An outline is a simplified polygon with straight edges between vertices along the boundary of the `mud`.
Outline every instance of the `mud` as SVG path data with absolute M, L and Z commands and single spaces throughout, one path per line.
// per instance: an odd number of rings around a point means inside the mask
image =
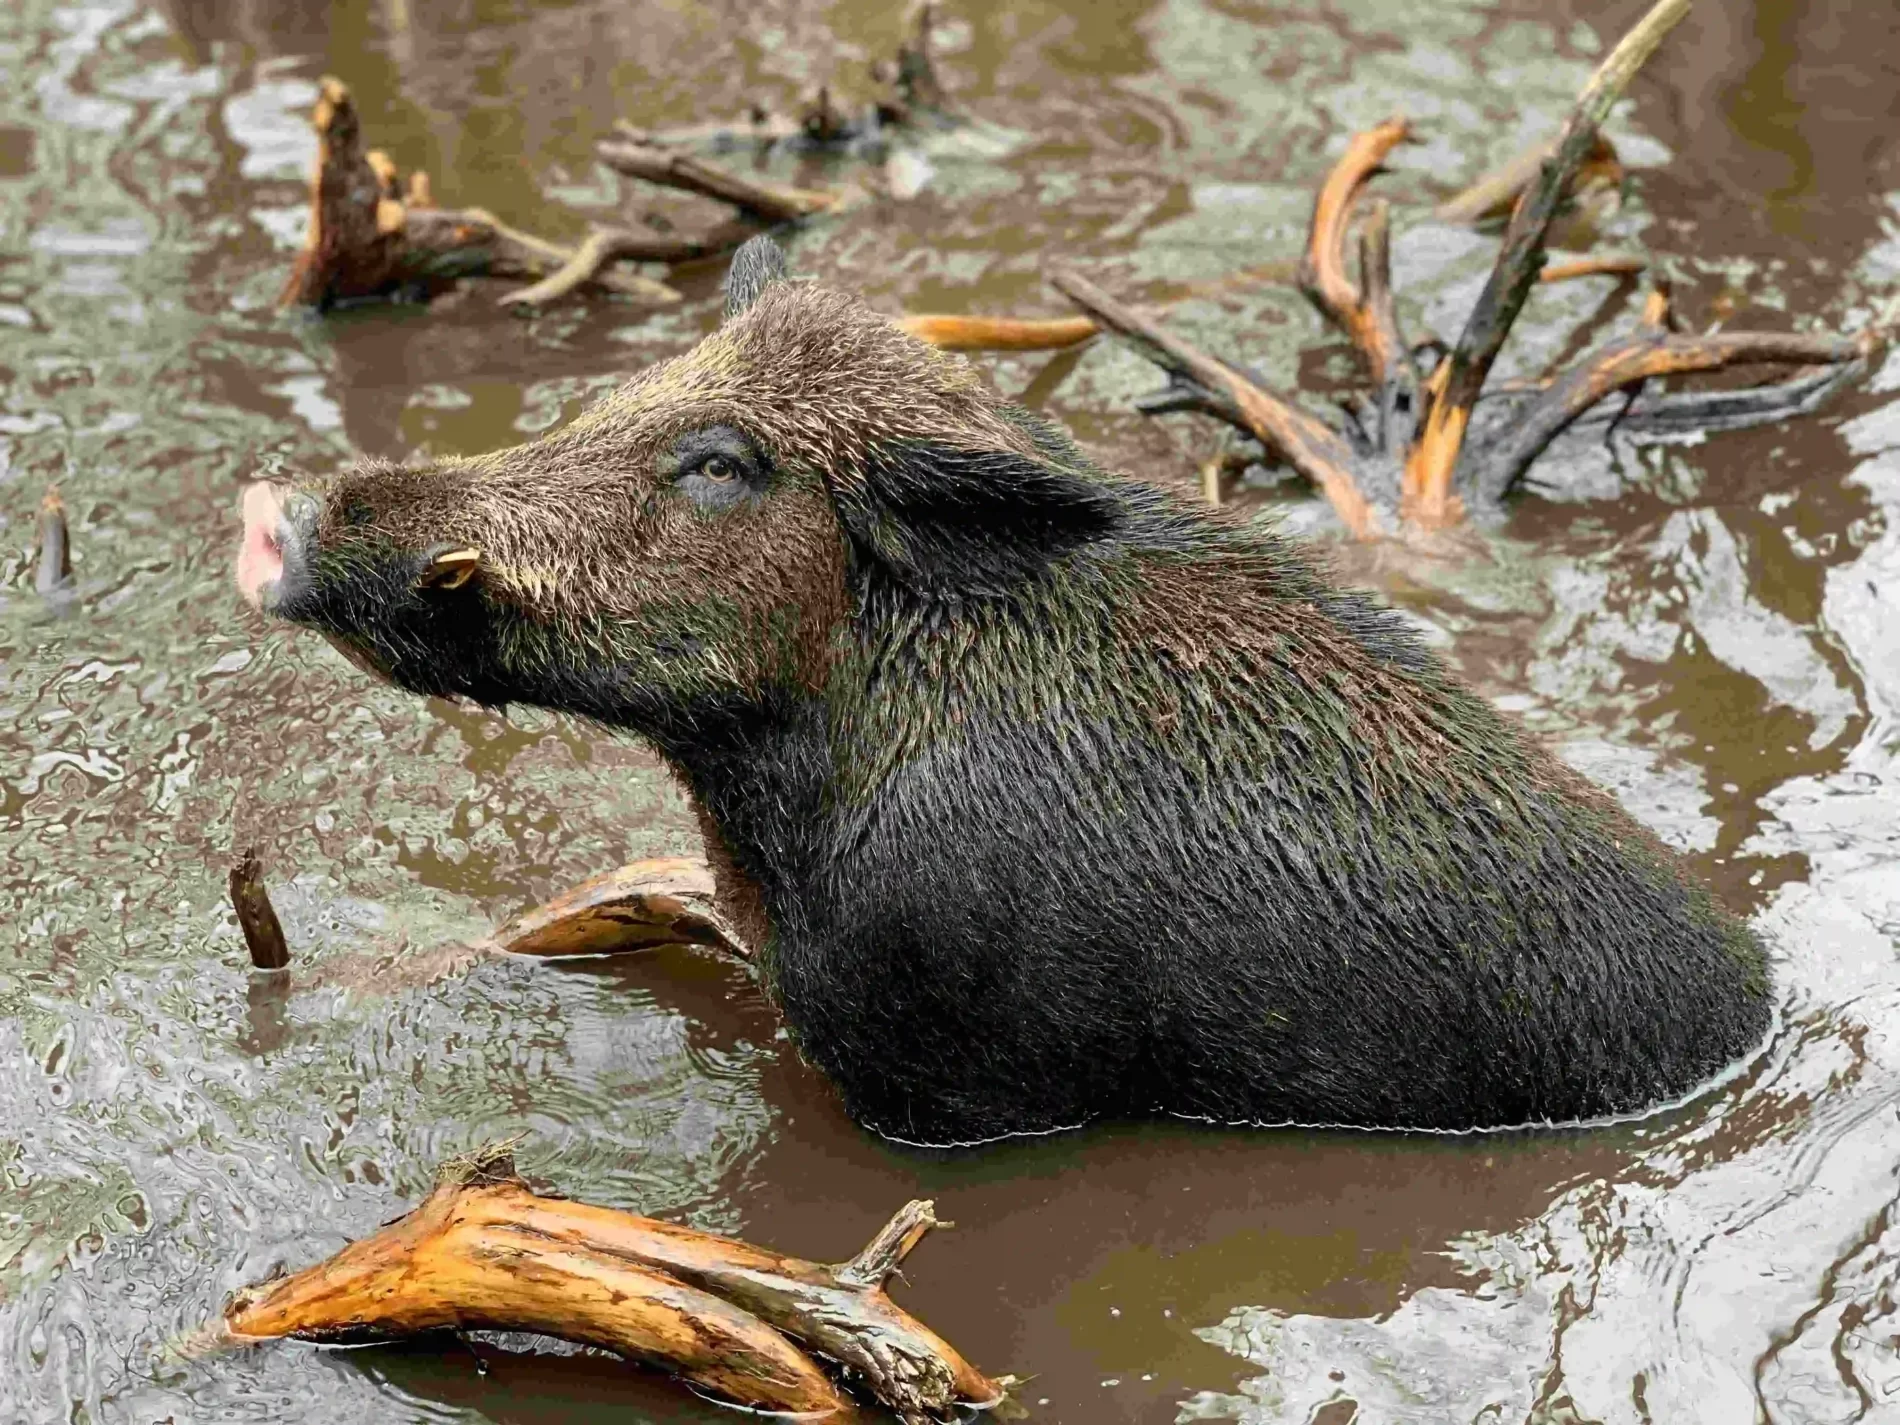
M 611 1363 L 485 1342 L 362 1351 L 281 1348 L 187 1363 L 165 1350 L 243 1282 L 318 1258 L 413 1203 L 447 1153 L 523 1131 L 522 1163 L 574 1193 L 821 1257 L 849 1255 L 899 1202 L 929 1195 L 958 1227 L 920 1248 L 900 1296 L 986 1370 L 1024 1374 L 1032 1420 L 1837 1421 L 1898 1418 L 1900 936 L 1900 363 L 1826 419 L 1680 446 L 1568 441 L 1538 469 L 1547 492 L 1453 558 L 1342 548 L 1348 568 L 1427 622 L 1467 673 L 1625 799 L 1773 937 L 1781 1021 L 1761 1059 L 1680 1109 L 1616 1128 L 1453 1138 L 1122 1127 L 957 1156 L 901 1152 L 854 1131 L 738 969 L 684 947 L 580 968 L 459 956 L 438 948 L 621 861 L 697 849 L 681 800 L 642 750 L 542 714 L 503 720 L 374 688 L 323 644 L 251 620 L 228 582 L 238 490 L 256 471 L 318 469 L 350 452 L 481 451 L 548 427 L 622 372 L 681 348 L 715 320 L 717 265 L 676 274 L 692 301 L 663 315 L 598 301 L 516 318 L 478 286 L 434 307 L 290 318 L 270 305 L 301 230 L 306 111 L 320 73 L 342 76 L 402 168 L 428 168 L 440 197 L 564 238 L 621 201 L 589 147 L 619 117 L 653 127 L 790 104 L 802 88 L 890 50 L 904 23 L 894 4 L 710 4 L 17 0 L 0 21 L 0 475 L 0 1420 L 721 1420 L 725 1413 Z M 1349 132 L 1403 109 L 1426 136 L 1396 158 L 1397 278 L 1411 328 L 1453 334 L 1491 255 L 1488 241 L 1424 220 L 1429 204 L 1548 128 L 1637 1 L 1394 6 L 1369 0 L 948 4 L 942 69 L 983 127 L 907 160 L 921 195 L 812 225 L 795 260 L 896 310 L 1061 315 L 1038 273 L 1055 252 L 1138 298 L 1296 253 L 1314 183 Z M 1855 325 L 1900 282 L 1900 25 L 1890 7 L 1835 0 L 1703 0 L 1611 127 L 1638 180 L 1606 241 L 1660 253 L 1692 318 Z M 1151 371 L 1101 345 L 1077 354 L 989 359 L 996 381 L 1066 420 L 1121 463 L 1186 485 L 1226 438 L 1211 422 L 1129 414 Z M 1351 378 L 1349 357 L 1288 288 L 1264 285 L 1181 307 L 1182 334 L 1313 390 Z M 1520 374 L 1635 316 L 1636 293 L 1599 279 L 1539 291 L 1499 375 Z M 255 982 L 223 886 L 232 846 L 260 849 L 296 960 L 288 985 Z M 76 587 L 50 602 L 33 587 L 38 501 L 57 482 L 69 508 Z M 1240 495 L 1328 538 L 1318 506 L 1269 488 Z M 631 204 L 689 218 L 685 200 L 626 191 Z M 822 182 L 823 165 L 782 160 L 777 177 Z

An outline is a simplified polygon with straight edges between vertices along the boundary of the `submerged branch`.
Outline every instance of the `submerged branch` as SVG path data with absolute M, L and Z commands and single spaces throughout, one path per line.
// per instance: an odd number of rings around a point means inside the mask
M 49 597 L 70 589 L 73 583 L 69 530 L 66 509 L 57 489 L 49 487 L 43 495 L 39 515 L 39 552 L 35 574 L 35 588 L 40 595 Z
M 909 315 L 898 319 L 897 326 L 931 345 L 950 350 L 986 350 L 1025 351 L 1063 349 L 1084 342 L 1098 333 L 1098 324 L 1086 317 L 1019 319 L 942 315 Z

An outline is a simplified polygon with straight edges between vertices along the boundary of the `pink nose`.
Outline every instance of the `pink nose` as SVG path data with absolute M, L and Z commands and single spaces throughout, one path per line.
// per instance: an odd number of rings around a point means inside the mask
M 267 482 L 252 483 L 245 491 L 241 507 L 244 531 L 236 566 L 236 579 L 240 593 L 253 607 L 262 608 L 263 590 L 281 577 L 283 569 L 280 535 L 283 513 L 283 491 Z

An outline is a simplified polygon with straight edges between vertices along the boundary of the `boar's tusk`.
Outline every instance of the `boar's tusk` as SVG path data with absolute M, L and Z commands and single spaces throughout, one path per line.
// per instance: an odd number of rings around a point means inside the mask
M 463 547 L 448 550 L 436 554 L 417 580 L 417 587 L 455 589 L 464 585 L 479 567 L 481 556 L 479 549 Z

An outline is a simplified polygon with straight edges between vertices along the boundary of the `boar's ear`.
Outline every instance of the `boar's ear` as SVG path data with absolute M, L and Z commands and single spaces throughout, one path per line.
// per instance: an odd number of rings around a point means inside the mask
M 433 551 L 428 562 L 416 578 L 415 585 L 418 589 L 425 588 L 456 589 L 466 583 L 479 567 L 481 559 L 480 550 L 459 546 L 443 546 Z
M 1123 501 L 1114 489 L 1077 471 L 1008 451 L 975 451 L 922 441 L 904 442 L 872 454 L 860 478 L 831 481 L 832 500 L 849 541 L 855 570 L 874 568 L 917 591 L 943 596 L 993 594 L 1034 575 L 1072 551 L 1115 533 L 1127 516 Z
M 750 307 L 767 287 L 785 279 L 788 274 L 787 260 L 783 252 L 769 235 L 760 234 L 748 240 L 737 249 L 731 262 L 726 281 L 725 320 L 730 320 Z

